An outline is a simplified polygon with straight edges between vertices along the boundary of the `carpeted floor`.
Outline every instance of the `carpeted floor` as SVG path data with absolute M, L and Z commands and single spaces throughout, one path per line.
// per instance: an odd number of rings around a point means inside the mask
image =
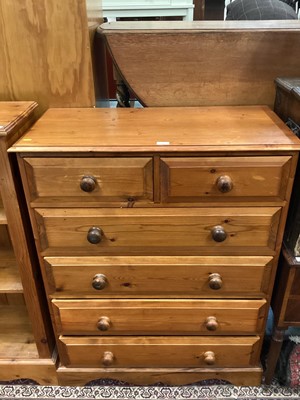
M 27 399 L 52 400 L 68 399 L 87 400 L 93 399 L 120 400 L 208 400 L 212 399 L 217 400 L 261 400 L 300 399 L 300 390 L 276 386 L 245 387 L 241 387 L 229 385 L 211 386 L 190 386 L 170 387 L 150 386 L 146 387 L 126 386 L 96 386 L 74 387 L 68 387 L 25 385 L 2 385 L 0 388 L 0 399 L 14 399 L 23 400 Z

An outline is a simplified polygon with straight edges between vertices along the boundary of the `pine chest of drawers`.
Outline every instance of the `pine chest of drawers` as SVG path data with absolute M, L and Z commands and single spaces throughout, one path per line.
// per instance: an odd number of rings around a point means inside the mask
M 137 384 L 185 384 L 207 379 L 222 379 L 238 385 L 257 385 L 261 380 L 260 354 L 267 315 L 298 154 L 299 141 L 267 107 L 205 107 L 195 108 L 93 109 L 51 109 L 9 150 L 17 154 L 24 189 L 29 209 L 60 358 L 58 374 L 60 384 L 82 384 L 95 379 L 114 379 Z

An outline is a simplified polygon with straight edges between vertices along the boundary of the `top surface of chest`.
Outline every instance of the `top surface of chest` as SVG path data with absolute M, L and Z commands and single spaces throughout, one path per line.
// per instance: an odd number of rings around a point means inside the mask
M 227 151 L 259 151 L 280 150 L 287 151 L 300 149 L 300 142 L 274 113 L 269 108 L 262 106 L 241 107 L 212 107 L 166 108 L 122 109 L 50 109 L 44 115 L 10 150 L 18 152 L 88 152 L 92 151 L 123 152 L 152 152 L 162 153 L 176 151 L 216 152 Z

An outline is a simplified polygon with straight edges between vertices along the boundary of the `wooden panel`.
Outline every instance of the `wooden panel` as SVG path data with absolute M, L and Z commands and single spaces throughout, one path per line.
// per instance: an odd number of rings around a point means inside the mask
M 8 147 L 24 133 L 26 129 L 30 127 L 36 118 L 37 110 L 38 106 L 37 103 L 30 101 L 4 101 L 0 100 L 0 136 L 5 136 L 6 145 Z
M 19 306 L 20 304 L 23 308 L 25 304 L 24 297 L 23 293 L 17 292 L 10 292 L 4 293 L 0 293 L 0 304 L 3 305 Z
M 145 297 L 218 297 L 260 297 L 269 292 L 269 280 L 272 269 L 272 259 L 268 257 L 255 257 L 251 256 L 245 257 L 231 256 L 194 257 L 188 256 L 180 257 L 152 256 L 142 257 L 138 256 L 132 257 L 90 257 L 77 257 L 59 258 L 47 257 L 45 261 L 46 274 L 48 278 L 46 284 L 49 293 L 54 297 L 73 297 L 77 298 L 84 297 Z M 92 285 L 93 279 L 96 274 L 104 274 L 107 280 L 107 285 L 101 290 L 95 290 Z M 212 274 L 219 274 L 220 286 L 215 286 L 211 280 L 217 276 Z
M 7 220 L 6 215 L 4 208 L 0 208 L 0 225 L 5 225 L 7 224 Z
M 0 24 L 2 28 L 0 34 L 0 57 L 2 61 L 0 65 L 0 95 L 2 100 L 36 100 L 40 105 L 39 114 L 50 106 L 58 107 L 77 106 L 87 107 L 95 104 L 92 72 L 89 35 L 85 0 L 66 0 L 62 2 L 58 0 L 2 0 L 0 6 Z
M 0 224 L 0 247 L 1 251 L 11 251 L 12 247 L 10 237 L 9 235 L 7 222 L 6 220 L 6 224 Z
M 14 254 L 12 250 L 11 251 L 7 250 L 7 251 L 1 249 L 0 252 L 0 293 L 22 293 L 23 289 L 16 261 Z
M 250 197 L 251 200 L 261 201 L 263 196 L 272 199 L 285 199 L 286 193 L 287 180 L 290 172 L 290 166 L 291 157 L 285 157 L 237 157 L 215 158 L 162 158 L 162 171 L 163 175 L 162 188 L 162 201 L 180 201 L 188 199 L 194 201 L 201 199 L 216 197 L 224 201 L 229 198 L 233 198 Z M 222 186 L 220 179 L 225 181 Z
M 77 252 L 85 254 L 101 254 L 108 252 L 116 255 L 120 252 L 134 253 L 136 251 L 146 254 L 164 251 L 181 252 L 187 252 L 192 251 L 200 253 L 204 251 L 208 254 L 225 251 L 233 252 L 237 249 L 250 251 L 255 255 L 261 249 L 267 255 L 274 252 L 277 231 L 281 208 L 271 207 L 263 208 L 240 207 L 234 208 L 152 209 L 136 209 L 132 208 L 120 209 L 35 209 L 35 215 L 39 226 L 38 230 L 43 251 L 47 250 L 54 251 L 62 249 L 65 255 L 72 255 Z M 219 226 L 226 232 L 227 238 L 221 242 L 213 241 L 213 231 Z M 90 230 L 95 228 L 101 235 L 101 242 L 92 245 L 87 239 L 88 235 L 92 237 Z
M 5 249 L 13 248 L 24 292 L 24 296 L 26 303 L 28 312 L 32 325 L 32 330 L 39 356 L 46 358 L 52 357 L 54 343 L 46 301 L 44 295 L 44 289 L 41 280 L 38 262 L 36 258 L 36 251 L 29 222 L 28 211 L 26 207 L 25 201 L 20 201 L 21 185 L 13 158 L 9 159 L 7 153 L 7 148 L 10 144 L 12 140 L 16 140 L 19 135 L 33 123 L 34 119 L 34 113 L 38 104 L 31 102 L 21 102 L 18 107 L 17 102 L 9 103 L 0 101 L 1 116 L 5 115 L 6 111 L 12 118 L 10 122 L 6 120 L 4 132 L 0 141 L 0 188 L 3 205 L 5 209 L 11 242 L 5 245 Z M 3 237 L 0 225 L 0 243 Z M 18 295 L 12 293 L 14 300 Z M 8 236 L 5 232 L 6 238 L 8 243 Z M 11 296 L 8 292 L 7 296 Z
M 294 326 L 300 325 L 300 316 L 299 312 L 300 304 L 300 297 L 296 297 L 298 298 L 290 298 L 288 299 L 284 319 L 287 324 L 287 325 Z
M 119 151 L 134 153 L 149 151 L 161 154 L 172 152 L 206 151 L 216 153 L 223 151 L 235 152 L 246 151 L 296 150 L 300 149 L 299 141 L 280 119 L 269 108 L 262 106 L 251 107 L 198 107 L 170 108 L 166 107 L 135 109 L 106 109 L 102 108 L 88 109 L 52 109 L 47 111 L 42 118 L 35 124 L 34 128 L 13 145 L 10 151 L 37 152 L 46 152 L 63 151 L 69 153 L 75 153 L 103 151 L 115 154 Z
M 205 380 L 215 379 L 227 381 L 229 383 L 242 386 L 259 386 L 261 383 L 262 371 L 262 367 L 234 368 L 224 368 L 220 369 L 208 368 L 176 368 L 101 368 L 67 368 L 60 365 L 57 370 L 58 380 L 60 385 L 78 386 L 83 386 L 88 382 L 100 379 L 113 379 L 138 385 L 145 385 L 163 383 L 166 385 L 184 385 L 196 383 Z
M 300 266 L 293 266 L 291 267 L 291 271 L 293 274 L 293 280 L 290 291 L 290 295 L 293 295 L 300 296 Z
M 30 359 L 24 359 L 0 360 L 0 375 L 2 381 L 11 381 L 15 380 L 20 381 L 20 376 L 34 381 L 41 385 L 58 385 L 57 375 L 56 371 L 55 360 L 49 359 Z
M 274 105 L 274 110 L 278 116 L 286 122 L 290 117 L 296 124 L 300 124 L 300 78 L 295 77 L 287 78 L 283 77 L 279 77 L 275 80 L 276 90 L 276 95 Z
M 233 334 L 262 334 L 266 300 L 176 300 L 169 300 L 64 300 L 52 300 L 56 323 L 57 334 L 68 335 L 153 335 L 159 334 L 166 335 Z
M 39 358 L 33 335 L 31 326 L 25 306 L 19 305 L 17 306 L 0 306 L 0 324 L 1 328 L 0 337 L 0 359 L 20 359 L 24 358 L 27 359 Z
M 68 337 L 60 336 L 60 346 L 62 349 L 62 363 L 67 366 L 75 366 L 98 367 L 103 366 L 103 357 L 105 352 L 111 352 L 113 355 L 112 363 L 108 366 L 119 367 L 179 367 L 183 368 L 187 367 L 201 367 L 210 365 L 204 359 L 209 356 L 205 353 L 210 352 L 214 353 L 215 361 L 213 364 L 216 367 L 236 366 L 245 367 L 253 365 L 258 362 L 258 355 L 257 348 L 260 338 L 256 336 L 250 337 L 188 337 L 184 336 L 178 337 L 128 337 L 124 338 L 120 337 L 99 338 L 86 336 L 87 337 Z
M 299 75 L 300 59 L 293 55 L 300 52 L 299 32 L 300 28 L 299 21 L 241 21 L 161 22 L 128 22 L 104 24 L 101 26 L 107 40 L 110 51 L 118 69 L 131 89 L 142 103 L 150 107 L 159 106 L 180 106 L 184 96 L 184 105 L 218 105 L 267 104 L 272 107 L 274 102 L 275 94 L 274 80 L 279 76 L 295 77 Z
M 100 201 L 119 201 L 150 199 L 153 197 L 153 192 L 152 183 L 153 175 L 151 158 L 94 158 L 90 159 L 86 158 L 53 158 L 25 158 L 25 167 L 30 188 L 31 201 L 48 198 L 48 201 L 53 201 L 53 205 L 57 207 L 57 202 L 60 201 L 66 206 L 73 201 L 82 201 L 83 206 L 92 202 L 99 204 Z M 81 185 L 84 184 L 84 176 L 86 181 L 92 179 L 92 190 L 88 192 L 81 189 Z

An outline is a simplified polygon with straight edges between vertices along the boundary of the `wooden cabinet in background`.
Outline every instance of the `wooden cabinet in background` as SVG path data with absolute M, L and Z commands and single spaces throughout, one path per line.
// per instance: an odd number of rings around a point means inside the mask
M 16 153 L 39 255 L 41 270 L 50 306 L 60 360 L 57 372 L 60 385 L 81 385 L 96 379 L 114 379 L 137 384 L 187 384 L 206 379 L 222 379 L 237 385 L 260 385 L 262 375 L 260 353 L 297 160 L 300 143 L 272 111 L 265 107 L 156 108 L 134 109 L 51 109 L 9 150 Z
M 300 292 L 299 288 L 300 282 L 300 186 L 300 163 L 298 162 L 295 178 L 295 184 L 293 189 L 287 221 L 285 229 L 283 250 L 281 255 L 272 298 L 272 307 L 274 315 L 274 328 L 271 343 L 266 362 L 265 381 L 267 384 L 271 383 L 276 368 L 285 334 L 288 327 L 300 327 Z M 278 78 L 276 81 L 276 97 L 274 106 L 274 110 L 289 127 L 291 128 L 295 135 L 300 136 L 300 78 Z
M 18 183 L 16 166 L 11 164 L 6 150 L 34 123 L 37 104 L 32 102 L 0 102 L 0 191 L 1 195 L 0 208 L 0 345 L 0 382 L 27 378 L 46 385 L 57 383 L 56 374 L 53 331 L 51 326 L 49 313 L 41 280 L 39 267 L 27 210 L 20 188 L 16 191 Z

